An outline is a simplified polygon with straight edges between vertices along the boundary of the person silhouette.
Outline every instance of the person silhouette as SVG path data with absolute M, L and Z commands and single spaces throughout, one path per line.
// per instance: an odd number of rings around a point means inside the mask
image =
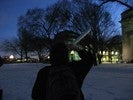
M 47 81 L 49 77 L 49 71 L 52 66 L 58 66 L 67 65 L 73 72 L 77 80 L 78 85 L 80 89 L 81 94 L 81 98 L 83 98 L 80 100 L 84 100 L 84 96 L 81 90 L 81 89 L 83 82 L 84 79 L 87 74 L 93 65 L 93 61 L 91 60 L 92 56 L 90 52 L 88 52 L 85 50 L 81 50 L 79 51 L 79 55 L 81 59 L 82 60 L 78 61 L 69 62 L 69 52 L 67 46 L 66 47 L 65 43 L 55 43 L 57 44 L 53 45 L 50 51 L 50 64 L 52 65 L 48 66 L 44 67 L 45 68 L 40 69 L 37 75 L 37 77 L 35 81 L 34 85 L 32 89 L 32 99 L 35 100 L 47 100 Z M 74 100 L 69 98 L 68 100 Z M 62 100 L 66 99 L 68 98 L 65 98 Z
M 4 90 L 0 89 L 0 100 L 2 100 L 2 97 L 3 91 Z M 0 55 L 0 68 L 3 64 L 3 60 Z
M 3 60 L 1 56 L 0 57 L 0 68 L 3 64 Z

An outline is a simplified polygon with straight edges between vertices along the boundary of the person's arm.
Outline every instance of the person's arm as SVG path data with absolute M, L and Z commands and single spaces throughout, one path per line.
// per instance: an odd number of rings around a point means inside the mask
M 93 66 L 94 62 L 93 56 L 92 53 L 83 49 L 84 50 L 79 50 L 78 53 L 81 59 L 80 61 L 71 62 L 70 65 L 73 71 L 74 71 L 79 83 L 79 84 L 81 88 L 84 79 Z

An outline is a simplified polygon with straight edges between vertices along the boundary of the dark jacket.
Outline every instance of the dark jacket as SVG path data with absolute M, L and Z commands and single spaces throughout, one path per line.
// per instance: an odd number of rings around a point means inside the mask
M 49 68 L 52 66 L 45 66 L 47 67 L 42 68 L 38 73 L 35 83 L 32 90 L 32 96 L 33 100 L 46 100 L 46 85 L 48 77 L 49 72 Z M 83 81 L 88 72 L 91 68 L 92 66 L 85 64 L 84 63 L 79 61 L 80 62 L 73 62 L 69 64 L 69 65 L 75 74 L 75 75 L 77 78 L 78 83 L 81 89 Z

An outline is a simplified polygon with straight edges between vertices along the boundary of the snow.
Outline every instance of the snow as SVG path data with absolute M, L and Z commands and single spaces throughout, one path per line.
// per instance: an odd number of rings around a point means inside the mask
M 84 83 L 82 89 L 83 92 L 85 96 L 86 100 L 133 100 L 133 64 L 102 64 L 92 68 L 90 72 L 87 75 L 84 81 Z M 31 97 L 31 93 L 34 82 L 36 78 L 37 72 L 43 67 L 47 65 L 48 64 L 36 63 L 24 63 L 22 64 L 4 64 L 0 69 L 0 88 L 4 89 L 3 90 L 3 100 L 32 100 Z

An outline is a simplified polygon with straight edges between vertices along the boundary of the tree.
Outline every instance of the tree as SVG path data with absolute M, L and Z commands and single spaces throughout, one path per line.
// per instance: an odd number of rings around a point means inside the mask
M 22 59 L 22 50 L 20 42 L 18 38 L 14 38 L 10 40 L 4 40 L 1 45 L 1 50 L 5 52 L 10 52 L 14 54 L 20 55 Z
M 120 35 L 115 35 L 113 36 L 109 39 L 107 43 L 108 45 L 107 44 L 108 49 L 112 50 L 113 49 L 118 50 L 121 54 L 122 52 L 122 48 L 121 50 L 122 46 L 122 36 Z
M 35 35 L 40 37 L 44 37 L 47 41 L 46 44 L 47 42 L 46 46 L 50 47 L 52 40 L 53 39 L 55 34 L 61 30 L 65 29 L 65 26 L 67 26 L 67 22 L 68 22 L 70 17 L 70 13 L 69 10 L 66 10 L 70 7 L 65 6 L 65 3 L 63 2 L 58 2 L 44 10 L 39 8 L 31 9 L 29 9 L 25 15 L 20 17 L 18 21 L 19 30 L 26 30 L 26 31 L 31 33 Z
M 70 2 L 66 0 L 61 0 L 63 1 L 59 1 L 50 7 L 49 6 L 46 10 L 46 16 L 45 14 L 46 18 L 46 19 L 48 26 L 47 24 L 48 28 L 46 28 L 50 31 L 51 30 L 54 35 L 59 32 L 63 30 L 65 30 L 69 28 L 70 28 L 69 25 L 69 24 L 71 17 L 71 12 L 69 8 L 70 8 Z
M 28 57 L 27 55 L 30 50 L 32 49 L 32 51 L 37 51 L 40 59 L 42 50 L 49 48 L 50 48 L 52 41 L 56 32 L 63 29 L 67 23 L 67 20 L 68 22 L 70 16 L 68 10 L 63 8 L 65 4 L 62 3 L 64 2 L 59 2 L 49 7 L 45 10 L 37 8 L 31 9 L 29 9 L 25 15 L 19 17 L 18 22 L 18 35 L 20 42 L 21 40 L 22 48 L 25 53 L 26 58 Z M 31 42 L 30 44 L 31 41 L 35 43 L 37 46 L 35 49 L 34 46 Z
M 47 53 L 47 49 L 45 45 L 45 41 L 48 41 L 46 40 L 42 37 L 36 37 L 38 36 L 34 37 L 31 39 L 31 43 L 33 43 L 29 46 L 31 46 L 32 51 L 37 53 L 39 60 L 41 63 L 43 60 L 43 54 L 46 53 Z
M 28 10 L 25 16 L 20 16 L 18 20 L 18 35 L 20 42 L 22 50 L 23 53 L 24 51 L 25 57 L 28 61 L 28 53 L 31 52 L 37 51 L 38 53 L 39 59 L 40 57 L 41 53 L 40 55 L 41 50 L 39 49 L 42 49 L 42 45 L 40 45 L 40 42 L 43 43 L 43 47 L 45 46 L 43 42 L 41 41 L 43 40 L 38 41 L 38 37 L 41 37 L 43 34 L 42 27 L 40 23 L 42 22 L 41 19 L 42 21 L 44 10 L 42 9 L 37 9 L 37 8 L 32 10 Z M 44 41 L 46 42 L 45 44 L 48 42 Z M 36 46 L 38 47 L 35 47 Z
M 37 8 L 33 9 L 29 9 L 25 15 L 24 16 L 20 16 L 18 20 L 18 35 L 20 39 L 21 40 L 25 40 L 23 39 L 26 38 L 27 38 L 27 39 L 24 39 L 27 40 L 27 43 L 27 44 L 31 42 L 29 41 L 28 40 L 28 38 L 31 39 L 29 38 L 36 37 L 43 37 L 47 38 L 48 41 L 50 39 L 50 35 L 47 30 L 45 24 L 45 15 L 44 17 L 45 11 L 42 9 Z M 22 39 L 20 38 L 24 38 Z M 47 41 L 46 43 L 48 43 Z
M 34 36 L 30 33 L 29 33 L 25 30 L 26 31 L 23 30 L 19 32 L 22 32 L 19 34 L 18 35 L 21 47 L 22 51 L 25 55 L 26 61 L 28 61 L 28 52 L 30 52 L 32 50 L 31 45 L 32 44 L 34 43 L 31 43 L 31 41 L 33 37 Z
M 108 13 L 104 7 L 99 7 L 97 4 L 89 2 L 88 3 L 87 1 L 82 3 L 82 8 L 81 6 L 78 13 L 77 11 L 74 15 L 73 23 L 74 29 L 76 29 L 77 32 L 81 34 L 85 32 L 90 28 L 91 28 L 91 32 L 90 33 L 87 37 L 85 42 L 87 43 L 83 43 L 87 45 L 92 44 L 95 50 L 95 52 L 99 52 L 97 51 L 101 50 L 101 52 L 104 48 L 105 50 L 106 44 L 109 38 L 111 38 L 111 36 L 115 33 L 116 29 L 115 30 L 115 25 L 111 19 L 111 16 L 109 12 Z M 88 43 L 87 41 L 88 38 Z
M 120 4 L 125 6 L 126 7 L 130 9 L 133 9 L 133 1 L 125 0 L 99 0 L 102 1 L 100 5 L 101 6 L 106 3 L 111 2 L 116 2 Z

